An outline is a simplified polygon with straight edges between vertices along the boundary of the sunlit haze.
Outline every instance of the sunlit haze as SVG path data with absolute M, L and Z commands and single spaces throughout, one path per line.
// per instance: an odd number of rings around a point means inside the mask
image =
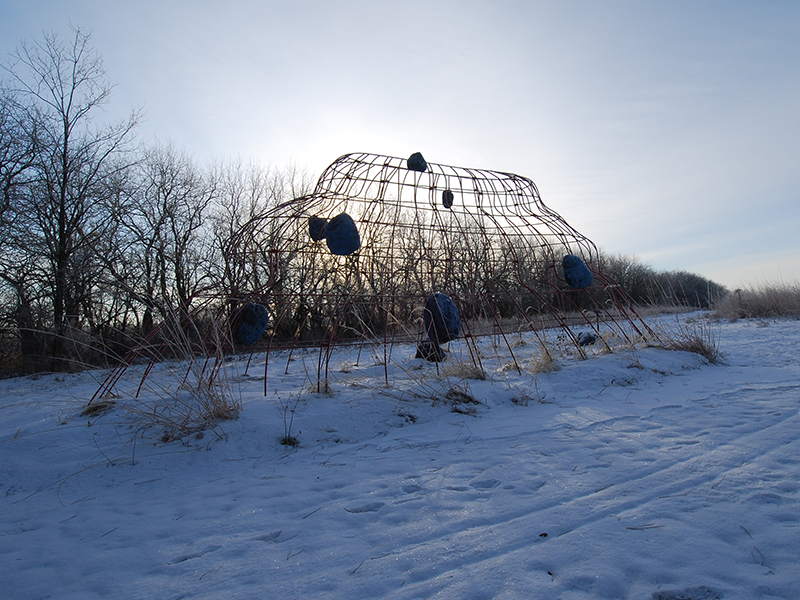
M 71 39 L 70 24 L 91 32 L 91 44 L 103 58 L 107 77 L 118 85 L 105 112 L 114 119 L 142 107 L 145 118 L 138 131 L 141 141 L 171 142 L 201 162 L 238 158 L 278 167 L 292 164 L 316 179 L 330 162 L 349 152 L 367 152 L 405 157 L 419 150 L 429 162 L 513 172 L 535 181 L 545 203 L 606 252 L 634 255 L 658 270 L 687 270 L 734 288 L 757 283 L 800 280 L 800 167 L 800 4 L 793 2 L 680 1 L 652 2 L 405 1 L 271 1 L 181 2 L 166 0 L 140 2 L 8 0 L 0 2 L 0 51 L 7 55 L 23 40 L 41 40 L 43 30 Z

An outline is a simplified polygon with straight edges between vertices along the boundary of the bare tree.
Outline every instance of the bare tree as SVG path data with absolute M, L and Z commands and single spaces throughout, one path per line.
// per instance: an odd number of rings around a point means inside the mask
M 212 216 L 215 253 L 213 278 L 222 286 L 219 291 L 230 298 L 237 298 L 269 287 L 270 279 L 276 277 L 275 257 L 270 256 L 272 248 L 276 247 L 274 222 L 264 218 L 268 211 L 278 205 L 308 192 L 310 183 L 304 174 L 291 167 L 283 170 L 266 168 L 253 164 L 245 166 L 237 161 L 219 168 L 220 185 Z
M 145 332 L 151 329 L 156 315 L 163 317 L 177 306 L 188 308 L 194 296 L 210 284 L 208 263 L 211 259 L 211 234 L 207 219 L 217 192 L 216 173 L 202 169 L 187 155 L 176 150 L 170 145 L 157 145 L 146 150 L 123 194 L 118 198 L 116 211 L 121 215 L 118 235 L 126 241 L 117 247 L 117 253 L 108 256 L 107 267 L 117 283 L 144 308 L 141 326 Z
M 2 232 L 6 222 L 6 213 L 13 209 L 14 198 L 19 194 L 19 189 L 25 181 L 24 174 L 31 167 L 35 154 L 35 126 L 27 112 L 17 101 L 15 95 L 9 90 L 0 88 L 0 232 Z
M 52 295 L 52 322 L 58 337 L 66 325 L 79 325 L 82 306 L 88 301 L 93 280 L 93 249 L 111 228 L 106 206 L 109 195 L 106 179 L 116 171 L 128 167 L 121 158 L 131 141 L 138 115 L 135 111 L 126 120 L 106 126 L 94 126 L 93 118 L 98 109 L 107 103 L 113 86 L 107 82 L 101 58 L 89 45 L 90 35 L 76 27 L 72 41 L 64 43 L 54 34 L 44 34 L 43 39 L 32 44 L 22 43 L 12 54 L 11 61 L 3 67 L 9 77 L 9 88 L 31 120 L 35 151 L 27 171 L 28 180 L 20 199 L 20 217 L 16 225 L 20 250 L 35 258 L 48 275 L 47 283 Z M 60 344 L 56 341 L 52 352 L 56 358 L 61 354 Z

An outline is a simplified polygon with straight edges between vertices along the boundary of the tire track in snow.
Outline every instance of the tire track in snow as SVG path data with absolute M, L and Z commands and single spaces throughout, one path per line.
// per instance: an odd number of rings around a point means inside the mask
M 663 498 L 684 494 L 719 481 L 728 474 L 794 441 L 800 422 L 800 415 L 795 412 L 776 422 L 710 449 L 704 447 L 690 457 L 674 461 L 651 470 L 635 472 L 625 479 L 612 482 L 603 488 L 578 496 L 561 494 L 518 514 L 505 514 L 503 519 L 483 518 L 465 530 L 460 522 L 438 530 L 438 535 L 415 544 L 409 544 L 395 556 L 413 563 L 413 580 L 391 597 L 404 598 L 430 594 L 433 590 L 421 591 L 436 581 L 444 582 L 452 572 L 468 569 L 472 574 L 481 563 L 490 563 L 501 556 L 546 544 L 553 539 L 575 535 L 608 517 L 642 508 Z M 546 530 L 548 537 L 538 536 Z

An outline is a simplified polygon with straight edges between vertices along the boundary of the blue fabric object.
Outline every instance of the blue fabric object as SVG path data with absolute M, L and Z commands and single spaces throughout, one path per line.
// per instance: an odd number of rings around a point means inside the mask
M 242 318 L 238 328 L 236 332 L 235 339 L 237 343 L 248 346 L 255 344 L 265 331 L 269 321 L 269 317 L 267 309 L 262 305 L 253 303 L 249 303 L 243 311 Z
M 563 256 L 562 265 L 564 278 L 569 286 L 575 289 L 580 289 L 588 287 L 592 284 L 593 280 L 592 274 L 581 258 L 570 254 Z
M 444 344 L 458 337 L 461 327 L 461 322 L 458 309 L 450 297 L 441 293 L 434 293 L 427 300 L 423 314 L 424 327 L 429 339 L 436 344 Z
M 332 254 L 344 256 L 352 254 L 360 249 L 361 243 L 359 233 L 355 223 L 351 217 L 344 212 L 329 220 L 325 228 L 326 243 Z
M 596 341 L 596 335 L 591 332 L 581 332 L 578 336 L 578 341 L 580 346 L 585 346 L 594 344 Z
M 447 357 L 447 353 L 438 345 L 440 344 L 430 341 L 423 341 L 418 344 L 415 358 L 421 358 L 430 362 L 443 362 Z
M 327 224 L 327 220 L 323 218 L 313 216 L 310 217 L 308 222 L 309 228 L 309 235 L 313 241 L 318 241 L 326 237 L 325 229 Z
M 454 193 L 450 190 L 444 190 L 442 196 L 442 203 L 445 208 L 451 208 L 453 204 L 454 198 Z
M 421 172 L 425 172 L 428 166 L 421 153 L 418 152 L 411 155 L 407 160 L 407 166 L 409 170 Z

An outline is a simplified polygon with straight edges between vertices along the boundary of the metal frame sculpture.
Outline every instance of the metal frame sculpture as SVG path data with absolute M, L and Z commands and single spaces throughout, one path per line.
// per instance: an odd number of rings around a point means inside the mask
M 386 380 L 396 343 L 416 342 L 418 356 L 437 362 L 446 356 L 441 346 L 459 335 L 475 363 L 481 363 L 474 338 L 484 335 L 500 336 L 516 365 L 510 334 L 528 330 L 538 337 L 543 329 L 557 326 L 583 357 L 586 343 L 605 343 L 600 325 L 625 338 L 655 335 L 636 313 L 619 287 L 601 272 L 597 247 L 543 203 L 532 180 L 510 173 L 428 163 L 419 153 L 403 158 L 361 153 L 341 156 L 324 171 L 311 194 L 283 203 L 247 223 L 226 254 L 224 291 L 195 301 L 194 311 L 224 299 L 230 325 L 230 344 L 260 338 L 254 348 L 266 352 L 268 366 L 272 351 L 311 347 L 319 349 L 318 382 L 327 380 L 330 361 L 337 347 L 346 344 L 373 344 L 382 348 Z M 245 321 L 246 336 L 238 332 Z M 251 316 L 256 311 L 255 334 Z

